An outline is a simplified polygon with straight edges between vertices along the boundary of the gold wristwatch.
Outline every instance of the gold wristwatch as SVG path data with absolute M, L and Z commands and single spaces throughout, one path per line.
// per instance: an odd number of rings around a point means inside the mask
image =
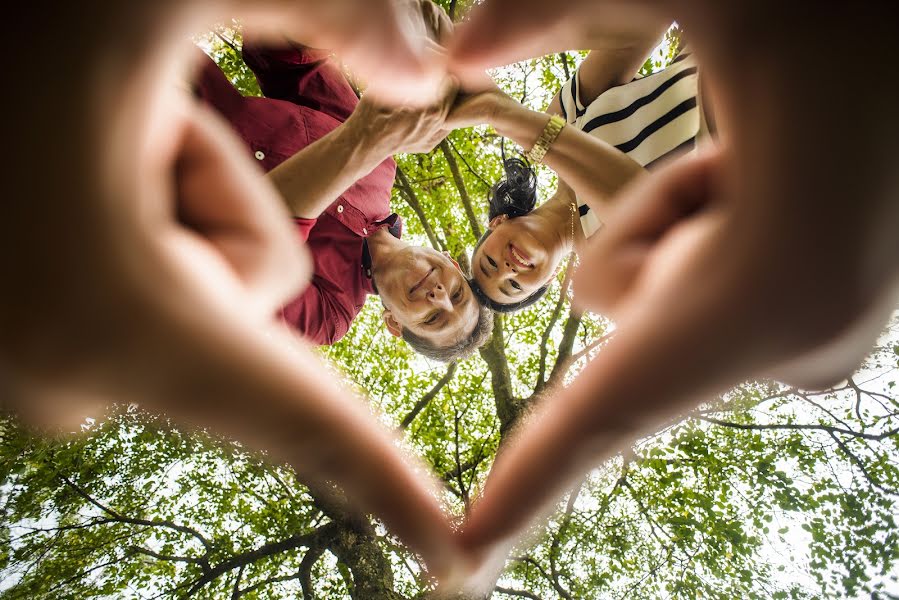
M 531 163 L 536 164 L 540 163 L 567 123 L 566 120 L 558 115 L 552 115 L 540 136 L 536 141 L 534 145 L 525 155 Z

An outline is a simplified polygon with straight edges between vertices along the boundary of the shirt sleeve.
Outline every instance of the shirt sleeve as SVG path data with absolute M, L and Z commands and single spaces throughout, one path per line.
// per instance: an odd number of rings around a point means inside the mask
M 559 97 L 563 116 L 568 124 L 575 124 L 576 120 L 585 113 L 586 107 L 581 103 L 578 86 L 579 80 L 579 67 L 572 77 L 561 87 Z
M 309 237 L 310 232 L 316 223 L 318 219 L 310 219 L 297 217 L 293 217 L 299 238 L 302 243 L 306 243 Z
M 341 71 L 330 58 L 328 51 L 287 44 L 276 47 L 260 45 L 245 37 L 242 52 L 244 60 L 256 76 L 263 94 L 269 98 L 286 101 L 324 113 L 341 122 L 345 121 L 353 111 L 359 99 Z
M 312 281 L 303 293 L 282 309 L 281 316 L 289 325 L 310 341 L 318 345 L 330 345 L 336 343 L 345 336 L 355 315 L 349 314 L 336 296 L 328 290 L 328 285 L 313 277 Z

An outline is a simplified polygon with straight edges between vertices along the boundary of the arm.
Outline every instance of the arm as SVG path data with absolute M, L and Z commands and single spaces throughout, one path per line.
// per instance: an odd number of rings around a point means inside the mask
M 612 87 L 630 82 L 639 71 L 649 54 L 658 43 L 667 28 L 667 23 L 657 27 L 648 26 L 646 31 L 618 39 L 612 38 L 604 45 L 595 47 L 581 64 L 577 72 L 579 97 L 583 105 L 589 105 L 601 94 Z
M 348 120 L 332 132 L 302 150 L 267 174 L 284 199 L 291 213 L 297 218 L 315 219 L 347 189 L 354 183 L 369 173 L 379 164 L 394 154 L 402 152 L 428 152 L 445 136 L 444 119 L 455 96 L 455 91 L 450 81 L 444 80 L 440 99 L 434 104 L 421 108 L 389 108 L 378 105 L 367 96 L 363 97 Z
M 626 184 L 642 175 L 645 171 L 638 163 L 608 144 L 573 127 L 565 126 L 543 160 L 574 190 L 577 195 L 601 213 L 608 209 L 607 204 L 611 197 Z M 448 126 L 461 127 L 484 122 L 492 124 L 500 135 L 510 138 L 525 148 L 531 148 L 542 133 L 548 121 L 547 114 L 528 109 L 497 89 L 467 97 L 456 105 L 447 120 Z

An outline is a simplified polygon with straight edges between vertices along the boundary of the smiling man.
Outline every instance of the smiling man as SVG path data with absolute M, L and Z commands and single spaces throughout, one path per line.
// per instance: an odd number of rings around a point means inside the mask
M 446 362 L 469 355 L 484 343 L 492 330 L 492 315 L 480 306 L 457 262 L 430 248 L 413 246 L 400 239 L 402 222 L 389 208 L 395 170 L 394 153 L 429 152 L 445 136 L 444 121 L 455 96 L 455 86 L 447 79 L 436 103 L 423 107 L 386 108 L 366 96 L 360 101 L 329 53 L 288 43 L 276 49 L 244 43 L 243 58 L 256 75 L 265 98 L 243 97 L 211 60 L 205 57 L 195 89 L 198 96 L 227 118 L 281 194 L 295 222 L 299 240 L 307 245 L 315 264 L 310 286 L 281 310 L 283 318 L 308 339 L 319 344 L 333 344 L 344 336 L 370 294 L 380 294 L 387 330 L 407 341 L 416 351 L 430 358 Z

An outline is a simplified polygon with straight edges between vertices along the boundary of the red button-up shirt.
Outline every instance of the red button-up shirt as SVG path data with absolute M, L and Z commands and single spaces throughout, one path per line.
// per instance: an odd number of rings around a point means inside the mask
M 244 44 L 244 59 L 256 75 L 265 98 L 245 97 L 234 87 L 212 60 L 206 56 L 195 87 L 197 95 L 226 118 L 246 144 L 248 151 L 266 172 L 270 170 L 308 145 L 329 133 L 349 117 L 359 100 L 342 74 L 325 52 L 300 48 L 268 49 Z M 307 244 L 314 261 L 314 274 L 308 289 L 282 309 L 281 316 L 307 338 L 318 344 L 332 344 L 342 338 L 361 309 L 368 294 L 374 293 L 370 276 L 363 267 L 364 238 L 393 222 L 389 204 L 396 164 L 390 159 L 380 164 L 372 173 L 358 181 L 333 203 L 318 219 L 295 219 L 300 241 Z

